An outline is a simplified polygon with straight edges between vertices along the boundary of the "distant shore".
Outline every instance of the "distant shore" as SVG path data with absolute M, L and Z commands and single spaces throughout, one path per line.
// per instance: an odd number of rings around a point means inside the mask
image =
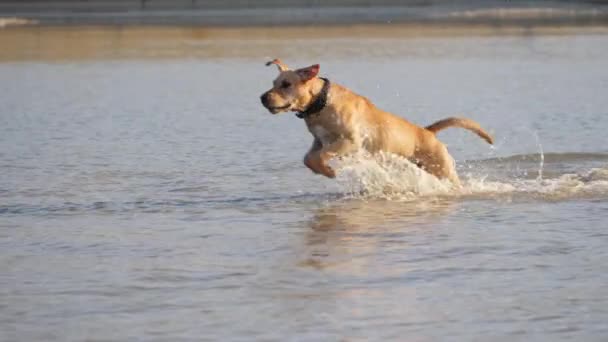
M 177 1 L 165 1 L 155 0 L 137 1 L 133 0 L 120 2 L 97 0 L 83 2 L 69 1 L 41 1 L 0 1 L 0 27 L 19 25 L 166 25 L 225 27 L 262 26 L 307 26 L 321 25 L 328 26 L 362 24 L 410 24 L 434 26 L 438 25 L 539 26 L 608 26 L 608 2 L 601 4 L 594 2 L 551 2 L 473 1 L 408 1 L 402 2 L 387 0 L 379 2 L 382 6 L 363 6 L 364 1 L 325 1 L 299 1 L 283 2 L 281 6 L 272 6 L 272 0 L 259 0 L 260 6 L 254 7 L 255 2 Z M 309 6 L 286 6 L 290 3 L 299 4 L 316 3 Z M 350 4 L 353 6 L 331 6 L 334 2 L 338 4 Z M 241 2 L 241 6 L 229 5 Z
M 223 27 L 128 25 L 41 26 L 37 25 L 14 27 L 0 30 L 0 62 L 21 61 L 65 61 L 101 59 L 192 58 L 209 59 L 242 58 L 246 57 L 264 61 L 277 56 L 288 59 L 301 58 L 303 54 L 316 55 L 330 50 L 335 56 L 352 54 L 353 47 L 362 44 L 373 49 L 400 56 L 409 52 L 394 49 L 392 44 L 405 39 L 468 39 L 474 37 L 516 37 L 586 35 L 608 35 L 608 26 L 541 26 L 523 27 L 519 26 L 453 25 L 435 26 L 411 24 L 358 24 L 346 26 L 320 26 L 258 27 Z

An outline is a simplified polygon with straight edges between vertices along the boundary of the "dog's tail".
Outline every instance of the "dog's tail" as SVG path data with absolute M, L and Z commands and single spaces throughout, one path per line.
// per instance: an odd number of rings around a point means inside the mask
M 493 144 L 493 140 L 491 136 L 480 127 L 479 124 L 472 120 L 466 118 L 462 118 L 450 117 L 436 122 L 424 128 L 434 133 L 449 127 L 458 127 L 462 128 L 467 129 L 475 133 L 483 139 L 490 144 Z

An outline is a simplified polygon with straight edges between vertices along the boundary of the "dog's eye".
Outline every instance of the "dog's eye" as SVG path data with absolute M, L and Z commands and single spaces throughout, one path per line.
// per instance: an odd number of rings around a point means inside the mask
M 292 85 L 289 82 L 285 81 L 284 80 L 281 84 L 281 88 L 285 89 L 290 87 Z

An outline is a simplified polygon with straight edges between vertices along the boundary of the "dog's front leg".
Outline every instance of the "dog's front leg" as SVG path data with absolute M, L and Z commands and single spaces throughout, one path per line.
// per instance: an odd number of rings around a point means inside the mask
M 319 150 L 319 155 L 322 172 L 321 173 L 330 178 L 335 178 L 336 175 L 335 172 L 328 164 L 331 159 L 337 156 L 343 156 L 356 151 L 357 144 L 351 140 L 347 138 L 343 138 L 345 139 L 340 139 L 328 145 L 322 147 L 320 151 Z
M 327 164 L 324 160 L 322 156 L 321 150 L 310 150 L 306 155 L 304 159 L 304 164 L 315 173 L 325 175 L 326 177 L 333 178 L 335 177 L 335 172 Z
M 331 172 L 326 169 L 323 164 L 320 154 L 322 148 L 322 144 L 320 140 L 315 138 L 311 147 L 305 156 L 303 161 L 306 166 L 312 171 L 317 174 L 321 174 L 326 175 Z

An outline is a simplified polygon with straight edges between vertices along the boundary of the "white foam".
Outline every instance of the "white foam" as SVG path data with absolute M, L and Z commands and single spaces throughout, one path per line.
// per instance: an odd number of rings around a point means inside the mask
M 30 25 L 39 23 L 35 20 L 32 20 L 23 18 L 15 17 L 0 17 L 0 28 L 2 28 L 10 26 L 13 26 Z
M 564 174 L 555 178 L 517 179 L 501 179 L 493 181 L 487 181 L 488 176 L 461 175 L 463 185 L 462 189 L 455 189 L 448 180 L 440 180 L 422 170 L 408 160 L 395 155 L 382 153 L 375 156 L 360 154 L 335 160 L 330 163 L 337 171 L 337 181 L 342 191 L 348 196 L 359 198 L 379 198 L 408 201 L 423 197 L 494 197 L 503 195 L 539 198 L 550 200 L 554 200 L 585 197 L 608 196 L 608 168 L 591 169 L 580 173 Z
M 452 184 L 446 180 L 440 180 L 422 170 L 408 160 L 392 154 L 381 153 L 374 156 L 367 154 L 359 154 L 332 161 L 331 166 L 337 169 L 337 182 L 347 194 L 357 197 L 375 197 L 393 199 L 412 199 L 419 196 L 440 195 L 449 194 L 452 190 Z

